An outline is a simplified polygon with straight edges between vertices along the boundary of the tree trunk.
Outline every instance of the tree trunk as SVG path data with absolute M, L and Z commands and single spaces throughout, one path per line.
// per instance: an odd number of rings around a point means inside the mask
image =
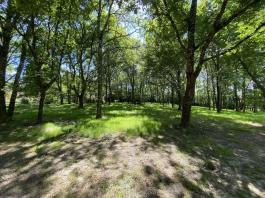
M 84 108 L 84 94 L 82 93 L 78 96 L 79 108 L 82 109 Z
M 98 44 L 97 55 L 98 55 L 97 60 L 97 95 L 96 114 L 96 118 L 98 119 L 102 118 L 102 102 L 103 76 L 103 54 L 102 50 L 103 46 L 103 31 L 101 30 L 101 26 L 102 8 L 102 0 L 99 0 L 98 10 L 97 23 Z
M 246 108 L 246 80 L 245 75 L 243 79 L 242 92 L 242 111 L 245 112 Z
M 43 120 L 43 113 L 44 103 L 46 95 L 46 90 L 41 90 L 40 93 L 39 105 L 38 110 L 37 123 L 41 123 Z
M 187 73 L 187 83 L 185 93 L 183 99 L 182 108 L 181 125 L 181 126 L 185 128 L 189 126 L 190 122 L 191 110 L 193 99 L 194 99 L 195 91 L 196 78 L 193 74 Z
M 68 104 L 71 104 L 71 91 L 72 93 L 71 89 L 72 91 L 71 85 L 69 81 L 69 74 L 70 73 L 66 72 L 66 76 L 67 90 L 67 98 Z
M 239 111 L 239 100 L 237 92 L 237 85 L 238 84 L 234 83 L 234 97 L 235 109 L 238 113 Z
M 135 99 L 135 80 L 134 73 L 132 78 L 131 85 L 131 102 L 132 104 L 136 104 Z
M 12 89 L 12 92 L 9 104 L 8 113 L 9 118 L 12 119 L 14 113 L 16 100 L 17 96 L 17 93 L 19 88 L 19 84 L 21 73 L 22 73 L 26 58 L 26 53 L 27 47 L 26 49 L 26 44 L 24 41 L 22 44 L 20 59 L 20 62 L 18 66 L 15 78 Z
M 99 42 L 98 51 L 97 74 L 98 74 L 97 85 L 98 92 L 97 95 L 97 105 L 96 118 L 98 119 L 102 118 L 102 93 L 103 83 L 102 60 L 102 37 Z
M 60 104 L 63 105 L 64 103 L 64 97 L 62 92 L 60 95 Z
M 216 80 L 216 89 L 217 93 L 216 104 L 217 113 L 220 113 L 222 109 L 222 105 L 221 92 L 221 88 L 219 80 L 219 78 L 217 75 Z
M 5 23 L 2 27 L 1 33 L 0 58 L 0 123 L 5 122 L 7 118 L 6 104 L 5 95 L 5 87 L 6 83 L 5 79 L 6 75 L 6 69 L 8 62 L 8 56 L 10 44 L 12 37 L 13 23 L 12 25 L 13 12 L 12 8 L 13 4 L 11 0 L 7 1 L 6 17 L 4 23 Z
M 178 110 L 181 111 L 182 109 L 182 93 L 181 78 L 181 72 L 179 69 L 177 72 L 177 94 L 176 92 L 178 99 Z
M 174 107 L 174 85 L 172 82 L 171 87 L 171 105 L 173 109 Z
M 68 104 L 71 104 L 72 100 L 71 95 L 71 87 L 68 87 L 67 94 L 67 98 Z
M 220 113 L 222 109 L 222 99 L 221 86 L 220 82 L 221 84 L 220 68 L 221 70 L 220 66 L 220 62 L 219 51 L 218 52 L 218 56 L 215 64 L 216 70 L 216 90 L 217 94 L 216 103 L 216 107 L 217 113 Z
M 6 121 L 7 116 L 6 107 L 5 97 L 5 93 L 1 88 L 0 91 L 0 123 L 2 123 Z
M 211 79 L 212 83 L 211 81 L 212 85 L 212 101 L 213 107 L 212 105 L 213 109 L 214 110 L 215 110 L 216 104 L 216 88 L 213 75 L 212 75 Z
M 7 117 L 6 107 L 5 94 L 4 87 L 5 89 L 5 78 L 6 72 L 6 68 L 5 64 L 6 66 L 5 60 L 2 60 L 5 58 L 1 56 L 0 61 L 1 61 L 0 64 L 0 123 L 5 122 Z
M 109 75 L 108 82 L 109 93 L 108 100 L 108 104 L 111 105 L 112 98 L 112 94 L 111 83 L 111 78 Z
M 59 97 L 60 101 L 60 105 L 63 105 L 64 101 L 64 96 L 62 90 L 61 80 L 58 81 L 60 81 L 58 85 Z
M 257 111 L 257 99 L 256 101 L 257 97 L 257 84 L 255 84 L 253 85 L 254 91 L 254 98 L 253 111 L 255 114 Z
M 165 91 L 163 85 L 161 90 L 162 94 L 162 104 L 164 107 L 165 103 Z
M 106 75 L 105 84 L 105 98 L 104 96 L 105 100 L 104 102 L 106 103 L 108 100 L 108 78 Z
M 206 83 L 208 84 L 206 84 L 207 96 L 207 105 L 209 110 L 211 110 L 211 104 L 210 89 L 210 81 L 208 71 L 206 71 L 206 76 L 207 74 L 206 79 L 207 77 L 206 81 L 207 79 Z

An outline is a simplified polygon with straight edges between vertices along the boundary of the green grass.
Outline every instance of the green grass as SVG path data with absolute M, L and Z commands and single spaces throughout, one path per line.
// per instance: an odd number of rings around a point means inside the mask
M 204 162 L 200 170 L 202 175 L 199 181 L 179 178 L 184 187 L 199 197 L 212 197 L 203 192 L 203 186 L 216 181 L 216 174 L 219 167 L 230 166 L 232 169 L 240 167 L 243 173 L 254 181 L 263 179 L 264 171 L 263 164 L 257 161 L 257 165 L 253 166 L 235 161 L 240 158 L 237 153 L 238 149 L 254 152 L 259 142 L 255 142 L 255 135 L 259 136 L 260 133 L 265 131 L 265 112 L 255 113 L 250 112 L 242 113 L 230 110 L 226 110 L 218 114 L 203 107 L 193 107 L 192 114 L 192 124 L 189 129 L 183 130 L 177 127 L 180 121 L 180 112 L 176 108 L 172 109 L 170 105 L 151 104 L 139 105 L 133 105 L 125 103 L 116 103 L 111 105 L 104 105 L 103 109 L 104 115 L 102 119 L 95 119 L 95 104 L 87 104 L 84 109 L 78 109 L 76 105 L 46 105 L 44 111 L 44 124 L 34 125 L 38 107 L 29 105 L 21 105 L 16 108 L 14 120 L 4 125 L 0 125 L 0 142 L 18 142 L 23 144 L 27 142 L 33 143 L 30 148 L 32 152 L 38 156 L 44 156 L 58 152 L 64 151 L 68 146 L 68 142 L 59 136 L 70 133 L 92 138 L 98 138 L 107 134 L 123 133 L 126 140 L 128 136 L 144 136 L 148 137 L 153 136 L 149 141 L 159 148 L 163 149 L 162 144 L 171 142 L 176 145 L 176 152 L 200 159 Z M 128 194 L 133 194 L 135 185 L 134 181 L 137 181 L 137 174 L 131 173 L 131 175 L 122 175 L 118 180 L 111 183 L 102 183 L 100 187 L 101 191 L 117 197 L 128 197 Z M 104 160 L 105 153 L 100 151 L 94 154 L 99 161 Z M 65 161 L 67 167 L 76 162 L 77 158 L 70 158 Z M 248 191 L 242 191 L 242 194 L 250 195 Z M 156 177 L 159 177 L 159 172 L 155 172 Z M 71 191 L 69 191 L 69 197 L 73 196 Z M 24 154 L 22 149 L 20 156 Z
M 172 108 L 168 105 L 152 104 L 136 105 L 116 103 L 111 105 L 105 105 L 103 109 L 104 113 L 103 119 L 99 120 L 95 119 L 95 104 L 89 104 L 83 109 L 79 109 L 74 105 L 46 105 L 44 112 L 44 123 L 40 125 L 34 125 L 35 119 L 37 112 L 37 107 L 29 105 L 21 105 L 17 107 L 14 120 L 6 125 L 1 125 L 0 141 L 16 141 L 20 140 L 27 141 L 40 141 L 56 137 L 69 132 L 77 133 L 88 137 L 97 138 L 105 134 L 122 133 L 129 135 L 138 135 L 145 136 L 155 135 L 166 132 L 170 133 L 174 127 L 179 124 L 180 112 Z M 202 107 L 193 107 L 192 116 L 192 128 L 189 130 L 196 133 L 203 128 L 211 128 L 215 129 L 221 127 L 230 131 L 223 135 L 232 138 L 235 133 L 246 132 L 254 132 L 254 129 L 265 126 L 265 113 L 253 113 L 249 112 L 243 113 L 226 110 L 219 114 Z M 211 140 L 203 138 L 201 143 L 197 141 L 198 146 L 211 144 Z M 230 155 L 221 149 L 219 149 L 220 155 Z

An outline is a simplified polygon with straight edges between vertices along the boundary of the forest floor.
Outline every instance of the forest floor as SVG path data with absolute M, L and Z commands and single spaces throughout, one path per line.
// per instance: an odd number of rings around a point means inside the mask
M 36 116 L 36 107 L 28 105 L 19 106 L 13 122 L 0 126 L 0 197 L 113 197 L 117 198 L 122 197 L 225 197 L 265 197 L 265 113 L 241 113 L 225 110 L 219 114 L 202 107 L 193 107 L 192 128 L 185 130 L 178 128 L 180 113 L 168 105 L 147 104 L 143 105 L 114 104 L 104 107 L 104 117 L 101 121 L 94 119 L 95 105 L 89 105 L 83 110 L 78 109 L 73 105 L 66 105 L 60 106 L 50 105 L 45 110 L 45 122 L 41 125 L 34 125 L 34 116 Z

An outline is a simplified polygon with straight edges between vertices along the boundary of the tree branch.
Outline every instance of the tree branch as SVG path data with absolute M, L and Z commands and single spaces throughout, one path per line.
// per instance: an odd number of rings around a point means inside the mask
M 240 40 L 233 46 L 229 48 L 224 50 L 224 51 L 219 54 L 220 56 L 224 55 L 229 52 L 235 49 L 243 43 L 254 36 L 261 28 L 265 27 L 265 22 L 262 23 L 250 34 L 246 36 Z M 212 59 L 216 57 L 218 55 L 215 55 L 204 59 L 204 61 L 207 61 Z
M 166 0 L 163 0 L 164 5 L 166 9 L 166 13 L 164 14 L 168 19 L 170 21 L 171 25 L 175 32 L 177 38 L 177 42 L 178 41 L 180 45 L 183 50 L 186 50 L 186 48 L 182 41 L 179 30 L 178 29 L 177 25 L 171 15 L 169 11 L 168 6 Z

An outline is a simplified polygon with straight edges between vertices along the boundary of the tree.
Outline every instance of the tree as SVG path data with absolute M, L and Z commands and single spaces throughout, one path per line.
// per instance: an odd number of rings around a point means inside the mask
M 244 20 L 243 16 L 246 14 L 253 14 L 253 11 L 258 11 L 263 6 L 261 6 L 264 1 L 258 0 L 253 0 L 245 2 L 229 2 L 228 0 L 218 1 L 203 1 L 198 4 L 198 0 L 192 0 L 191 2 L 185 1 L 178 2 L 166 0 L 160 1 L 151 1 L 152 11 L 155 16 L 167 18 L 175 32 L 176 38 L 183 52 L 186 62 L 186 84 L 185 93 L 183 99 L 183 104 L 181 120 L 181 126 L 188 128 L 190 121 L 191 108 L 195 93 L 196 80 L 200 73 L 205 62 L 211 58 L 207 57 L 207 52 L 211 43 L 218 33 L 219 33 L 231 24 L 239 20 Z M 224 54 L 235 48 L 243 42 L 253 36 L 253 33 L 258 32 L 265 24 L 264 22 L 259 23 L 253 32 L 236 42 L 219 54 Z M 213 3 L 218 6 L 218 10 L 214 9 Z M 189 6 L 188 10 L 185 8 Z
M 5 94 L 6 76 L 6 71 L 8 64 L 8 60 L 10 47 L 10 43 L 13 36 L 13 31 L 16 24 L 17 19 L 17 15 L 15 11 L 14 2 L 13 0 L 8 0 L 7 2 L 1 2 L 1 4 L 7 3 L 5 7 L 3 4 L 4 9 L 1 12 L 1 27 L 0 38 L 1 42 L 0 47 L 0 123 L 6 121 L 7 117 L 6 104 Z

